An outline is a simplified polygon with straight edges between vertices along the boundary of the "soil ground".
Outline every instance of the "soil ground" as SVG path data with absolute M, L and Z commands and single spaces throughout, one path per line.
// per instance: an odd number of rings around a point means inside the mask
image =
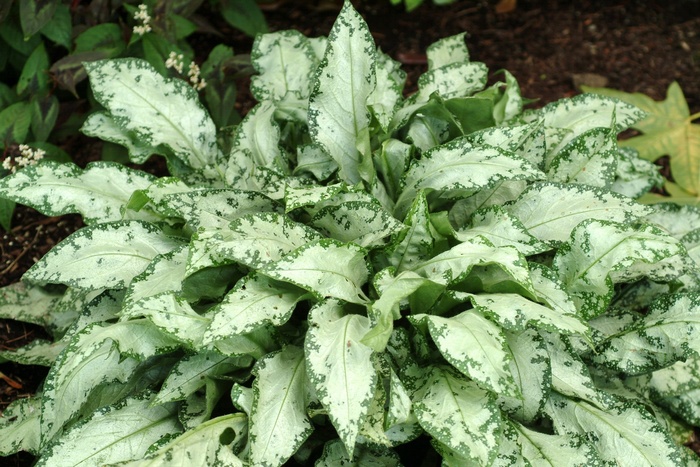
M 406 13 L 401 5 L 392 6 L 388 0 L 353 2 L 366 19 L 377 43 L 383 51 L 402 62 L 408 74 L 407 92 L 414 90 L 416 79 L 426 69 L 425 48 L 437 39 L 467 31 L 466 41 L 473 60 L 484 62 L 492 72 L 506 68 L 518 79 L 524 97 L 537 98 L 536 107 L 578 93 L 580 84 L 602 85 L 630 92 L 642 92 L 658 100 L 663 98 L 670 82 L 678 81 L 684 91 L 692 113 L 700 112 L 700 0 L 582 0 L 574 2 L 551 0 L 518 0 L 516 9 L 507 13 L 496 13 L 497 0 L 462 0 L 447 6 L 437 6 L 428 1 L 412 13 Z M 82 225 L 79 216 L 45 217 L 28 208 L 18 206 L 10 232 L 0 232 L 0 287 L 19 281 L 23 273 L 53 246 Z M 339 0 L 279 0 L 263 6 L 271 30 L 297 29 L 309 36 L 327 35 L 342 4 Z M 14 399 L 32 394 L 46 375 L 46 368 L 0 363 L 0 411 Z M 0 320 L 0 350 L 13 349 L 45 335 L 41 328 L 9 320 Z M 101 143 L 76 135 L 59 143 L 81 166 L 100 157 Z M 252 41 L 223 22 L 216 14 L 206 18 L 221 31 L 225 41 L 238 53 L 249 53 Z M 206 57 L 211 47 L 221 42 L 221 38 L 201 35 L 192 41 L 199 56 Z M 241 84 L 237 107 L 243 113 L 255 104 Z M 31 456 L 21 454 L 3 460 L 3 465 L 16 466 L 31 464 Z M 154 164 L 148 170 L 158 173 L 161 165 Z

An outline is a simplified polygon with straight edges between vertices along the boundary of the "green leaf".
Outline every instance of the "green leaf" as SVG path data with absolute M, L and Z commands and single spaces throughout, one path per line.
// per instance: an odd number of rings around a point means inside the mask
M 473 310 L 469 310 L 450 318 L 426 315 L 414 315 L 410 317 L 412 322 L 427 322 L 431 337 L 445 359 L 461 372 L 466 375 L 481 387 L 499 394 L 504 394 L 514 397 L 522 397 L 518 392 L 512 375 L 509 368 L 513 353 L 508 349 L 505 336 L 502 331 L 497 325 L 485 318 L 481 312 Z
M 574 301 L 582 317 L 589 319 L 605 311 L 612 298 L 614 283 L 629 282 L 645 277 L 658 281 L 668 281 L 681 275 L 687 266 L 683 256 L 685 250 L 680 243 L 654 226 L 644 225 L 637 229 L 610 221 L 587 220 L 583 222 L 572 231 L 571 240 L 560 248 L 553 261 L 553 265 Z
M 154 147 L 161 145 L 170 149 L 174 155 L 194 169 L 202 169 L 215 163 L 221 156 L 216 141 L 216 130 L 212 121 L 199 101 L 196 91 L 182 80 L 162 78 L 145 60 L 127 58 L 123 59 L 103 60 L 86 64 L 93 92 L 98 102 L 106 108 L 116 123 L 124 130 L 134 132 L 142 144 Z
M 289 459 L 313 431 L 313 427 L 306 413 L 306 375 L 304 352 L 300 347 L 288 346 L 276 353 L 269 354 L 257 362 L 253 372 L 256 377 L 253 383 L 253 404 L 250 417 L 250 462 L 255 465 L 281 465 Z
M 11 223 L 14 212 L 16 205 L 16 203 L 5 198 L 0 198 L 0 225 L 5 231 L 9 231 L 11 228 Z
M 183 433 L 161 446 L 153 454 L 149 454 L 144 458 L 118 465 L 126 467 L 155 467 L 173 463 L 185 465 L 195 460 L 203 465 L 218 465 L 234 467 L 244 467 L 244 463 L 234 454 L 232 447 L 240 443 L 240 439 L 245 437 L 247 430 L 247 417 L 239 412 L 220 416 L 204 422 L 196 427 Z
M 84 422 L 74 427 L 55 442 L 42 451 L 37 466 L 59 466 L 102 465 L 142 458 L 151 444 L 157 441 L 164 436 L 179 433 L 181 429 L 176 417 L 176 404 L 151 406 L 151 395 L 146 393 L 125 400 L 117 404 L 100 409 Z
M 700 296 L 693 294 L 678 294 L 657 298 L 652 304 L 648 313 L 625 329 L 607 338 L 598 346 L 593 360 L 621 372 L 634 375 L 642 374 L 668 366 L 677 361 L 686 359 L 691 351 L 700 352 L 700 347 L 693 337 L 700 327 Z
M 294 284 L 311 292 L 319 298 L 328 297 L 338 298 L 351 303 L 363 304 L 368 300 L 361 288 L 367 281 L 370 272 L 364 257 L 365 250 L 355 244 L 344 244 L 331 239 L 322 239 L 307 244 L 291 252 L 278 261 L 263 268 L 260 272 L 272 278 Z
M 30 104 L 25 102 L 18 102 L 8 106 L 0 111 L 0 145 L 4 148 L 10 143 L 24 143 L 30 128 L 32 113 L 32 108 Z
M 0 180 L 0 195 L 22 204 L 33 207 L 45 215 L 54 216 L 80 212 L 87 224 L 102 222 L 117 221 L 135 213 L 128 211 L 122 212 L 123 207 L 128 203 L 133 191 L 147 188 L 155 179 L 149 174 L 128 168 L 121 164 L 105 162 L 90 162 L 84 170 L 73 164 L 57 163 L 49 160 L 25 169 Z
M 52 41 L 62 46 L 67 50 L 70 50 L 72 37 L 72 24 L 71 11 L 69 5 L 59 3 L 50 19 L 40 30 L 41 34 L 48 38 Z
M 59 100 L 53 95 L 49 95 L 43 98 L 35 98 L 31 100 L 32 110 L 31 130 L 35 141 L 42 142 L 46 141 L 49 137 L 57 120 L 59 111 Z
M 26 94 L 33 95 L 46 92 L 48 91 L 48 82 L 49 78 L 48 74 L 49 62 L 49 58 L 42 41 L 34 50 L 25 63 L 17 83 L 16 90 L 17 94 L 21 96 Z M 31 0 L 26 3 L 33 3 Z
M 327 410 L 332 423 L 348 451 L 353 451 L 377 383 L 377 375 L 370 359 L 373 350 L 360 342 L 369 329 L 369 320 L 362 315 L 345 314 L 340 303 L 334 300 L 328 300 L 314 307 L 309 314 L 309 329 L 306 335 L 305 344 L 306 366 L 309 379 L 315 390 L 320 401 Z
M 309 100 L 309 131 L 313 141 L 323 148 L 340 167 L 339 175 L 341 180 L 353 185 L 363 180 L 370 182 L 373 179 L 369 133 L 370 113 L 367 107 L 367 101 L 376 84 L 375 65 L 376 58 L 374 42 L 366 24 L 362 18 L 349 1 L 345 3 L 329 35 L 328 44 L 323 60 L 318 68 L 315 87 Z
M 464 198 L 486 188 L 493 187 L 497 182 L 505 180 L 532 180 L 542 177 L 542 173 L 526 161 L 502 150 L 490 146 L 475 147 L 463 138 L 436 148 L 424 154 L 420 160 L 411 165 L 404 178 L 404 187 L 396 203 L 395 216 L 403 219 L 419 190 L 427 190 L 429 202 L 441 197 L 447 199 Z
M 588 219 L 630 223 L 651 212 L 650 208 L 642 206 L 627 198 L 617 194 L 591 187 L 550 183 L 535 183 L 525 190 L 513 204 L 507 206 L 506 210 L 517 217 L 531 234 L 543 241 L 567 241 L 574 228 L 581 222 Z
M 623 458 L 631 465 L 648 466 L 677 466 L 680 462 L 680 450 L 654 417 L 645 408 L 630 402 L 625 403 L 610 401 L 604 411 L 586 402 L 567 398 L 553 393 L 546 407 L 546 412 L 553 420 L 555 429 L 561 434 L 580 434 L 590 440 L 604 461 L 614 463 Z
M 268 28 L 264 16 L 255 0 L 221 0 L 221 13 L 224 19 L 233 27 L 240 30 L 249 36 L 254 37 L 258 34 L 267 32 Z
M 108 53 L 108 58 L 116 57 L 122 53 L 126 46 L 122 37 L 121 30 L 117 24 L 113 23 L 102 23 L 89 28 L 80 33 L 75 39 L 75 48 L 73 53 L 77 53 L 89 51 L 100 50 Z
M 86 227 L 71 235 L 60 243 L 26 272 L 24 278 L 37 284 L 59 283 L 88 290 L 95 290 L 109 288 L 125 288 L 134 276 L 142 272 L 157 255 L 169 252 L 180 245 L 180 241 L 165 235 L 153 225 L 137 221 L 123 221 L 102 224 Z
M 572 140 L 551 160 L 548 169 L 548 179 L 554 182 L 582 184 L 604 188 L 609 188 L 615 179 L 617 162 L 617 145 L 614 131 L 606 128 L 594 128 L 583 133 Z
M 59 4 L 59 0 L 28 0 L 19 2 L 19 12 L 21 25 L 25 40 L 39 32 L 51 19 L 55 12 Z
M 398 140 L 390 138 L 383 142 L 380 151 L 375 151 L 373 155 L 374 164 L 386 190 L 391 199 L 396 199 L 401 188 L 400 184 L 402 176 L 408 167 L 413 154 L 413 147 Z
M 489 465 L 496 457 L 503 424 L 500 413 L 489 393 L 450 369 L 441 367 L 432 367 L 426 371 L 420 399 L 415 401 L 414 409 L 421 426 L 434 438 L 454 450 L 462 456 L 481 465 Z
M 39 453 L 41 435 L 40 430 L 41 404 L 41 395 L 32 397 L 20 398 L 14 401 L 5 408 L 0 419 L 0 455 L 7 456 L 14 454 L 20 451 L 27 451 L 33 454 Z
M 276 326 L 280 326 L 288 321 L 297 304 L 305 295 L 304 291 L 288 284 L 279 282 L 263 276 L 252 273 L 240 281 L 224 298 L 222 302 L 210 310 L 212 318 L 204 337 L 204 345 L 236 335 L 246 334 L 268 323 Z

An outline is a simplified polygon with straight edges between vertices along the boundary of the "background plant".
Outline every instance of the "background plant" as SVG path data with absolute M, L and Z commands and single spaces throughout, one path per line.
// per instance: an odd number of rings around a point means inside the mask
M 133 160 L 155 153 L 165 155 L 173 177 L 157 178 L 115 163 L 99 162 L 84 169 L 44 161 L 0 181 L 0 194 L 53 215 L 79 211 L 88 225 L 54 249 L 25 275 L 25 282 L 3 289 L 1 315 L 44 325 L 55 338 L 2 354 L 3 358 L 52 367 L 41 392 L 8 408 L 1 435 L 3 454 L 23 449 L 39 455 L 39 464 L 75 465 L 81 462 L 154 464 L 166 459 L 199 459 L 206 463 L 280 465 L 292 456 L 303 464 L 335 465 L 352 457 L 359 464 L 395 465 L 425 438 L 448 465 L 505 465 L 569 461 L 574 466 L 630 460 L 633 465 L 694 465 L 692 454 L 682 446 L 697 421 L 697 345 L 692 338 L 698 313 L 696 250 L 700 215 L 692 208 L 642 206 L 632 200 L 659 182 L 655 166 L 616 146 L 615 135 L 644 116 L 638 109 L 612 99 L 585 94 L 524 113 L 516 79 L 504 71 L 502 81 L 487 87 L 486 65 L 471 61 L 462 35 L 444 39 L 428 49 L 429 66 L 413 96 L 402 98 L 403 75 L 396 63 L 375 49 L 366 25 L 348 3 L 328 38 L 307 38 L 292 30 L 258 37 L 254 49 L 252 91 L 261 103 L 238 125 L 230 152 L 220 149 L 215 126 L 188 83 L 163 77 L 144 61 L 132 59 L 100 61 L 88 66 L 92 90 L 105 109 L 90 116 L 83 130 L 126 145 Z
M 154 0 L 143 3 L 95 0 L 84 6 L 64 0 L 14 2 L 9 0 L 0 7 L 0 74 L 0 147 L 3 151 L 4 171 L 0 170 L 0 176 L 7 174 L 17 163 L 32 160 L 23 157 L 18 145 L 24 144 L 51 160 L 66 162 L 71 159 L 57 144 L 62 138 L 77 132 L 89 111 L 86 106 L 76 107 L 76 99 L 85 100 L 88 95 L 82 83 L 86 77 L 83 63 L 114 57 L 143 57 L 161 72 L 174 74 L 164 66 L 171 53 L 175 53 L 186 66 L 201 64 L 197 82 L 205 95 L 205 101 L 216 124 L 222 129 L 241 120 L 233 106 L 236 96 L 235 79 L 250 67 L 247 55 L 235 55 L 230 47 L 219 45 L 212 50 L 204 63 L 196 64 L 193 50 L 187 40 L 195 31 L 219 34 L 197 11 L 203 4 L 203 0 L 192 2 Z M 230 24 L 252 36 L 268 30 L 264 18 L 254 0 L 220 0 L 212 4 Z M 0 203 L 0 226 L 8 231 L 14 207 L 12 202 L 3 199 Z M 117 146 L 106 145 L 102 156 L 108 160 L 128 160 Z M 180 75 L 187 80 L 191 80 L 186 67 Z M 211 84 L 206 90 L 202 83 Z

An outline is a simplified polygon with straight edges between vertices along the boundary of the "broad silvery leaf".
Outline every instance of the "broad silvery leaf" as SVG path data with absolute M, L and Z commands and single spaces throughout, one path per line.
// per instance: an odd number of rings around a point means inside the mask
M 680 450 L 656 419 L 643 407 L 631 402 L 618 402 L 611 399 L 604 410 L 584 401 L 572 399 L 553 393 L 546 405 L 546 413 L 553 420 L 554 426 L 559 434 L 579 434 L 589 438 L 602 460 L 613 463 L 623 459 L 631 465 L 658 466 L 680 466 Z
M 479 310 L 492 320 L 498 322 L 503 328 L 513 331 L 522 331 L 527 327 L 533 327 L 565 335 L 572 334 L 588 334 L 588 326 L 576 314 L 570 313 L 562 314 L 560 310 L 554 309 L 527 299 L 518 294 L 508 293 L 481 294 L 467 294 L 474 307 Z
M 645 225 L 637 229 L 613 222 L 590 220 L 581 223 L 571 234 L 571 240 L 560 248 L 553 261 L 553 265 L 574 301 L 582 316 L 589 319 L 603 312 L 612 298 L 614 282 L 630 282 L 646 276 L 659 281 L 667 281 L 680 275 L 686 267 L 683 256 L 685 250 L 679 242 L 653 226 Z
M 400 219 L 404 217 L 419 190 L 426 190 L 429 194 L 428 199 L 432 200 L 441 197 L 448 199 L 464 198 L 482 189 L 492 187 L 498 182 L 504 180 L 533 180 L 544 176 L 527 161 L 495 147 L 483 146 L 475 147 L 465 139 L 459 139 L 429 151 L 418 161 L 411 165 L 404 178 L 404 188 L 396 202 L 395 215 Z
M 278 205 L 268 197 L 258 192 L 226 189 L 216 190 L 196 190 L 180 193 L 166 194 L 162 196 L 159 205 L 166 205 L 168 210 L 187 221 L 189 227 L 194 231 L 201 227 L 213 229 L 226 228 L 234 220 L 244 215 L 269 211 L 279 211 Z
M 251 63 L 259 74 L 251 77 L 251 92 L 258 101 L 271 101 L 280 107 L 298 102 L 301 108 L 305 110 L 319 60 L 311 41 L 302 34 L 294 30 L 287 30 L 257 36 L 251 52 Z
M 284 324 L 291 316 L 298 301 L 307 293 L 303 290 L 289 284 L 271 279 L 265 276 L 253 273 L 240 280 L 235 286 L 225 297 L 222 302 L 208 312 L 212 319 L 204 337 L 204 344 L 222 340 L 234 335 L 246 334 L 268 323 L 277 326 Z
M 456 98 L 469 96 L 478 91 L 484 88 L 487 80 L 488 70 L 485 64 L 478 62 L 455 62 L 443 66 L 439 68 L 432 69 L 420 76 L 418 82 L 419 90 L 415 97 L 416 102 L 427 102 L 432 94 L 436 92 L 444 99 Z
M 397 220 L 377 202 L 349 201 L 323 208 L 311 219 L 310 224 L 327 236 L 345 242 L 352 242 L 366 248 L 383 246 L 385 243 L 384 239 L 403 230 L 405 226 Z
M 633 375 L 645 373 L 668 366 L 678 360 L 686 359 L 691 351 L 700 352 L 700 346 L 694 337 L 700 328 L 700 297 L 695 294 L 675 294 L 670 296 L 660 297 L 653 302 L 648 313 L 642 318 L 634 322 L 627 328 L 606 339 L 596 350 L 593 360 L 616 370 Z
M 544 241 L 567 241 L 572 230 L 582 221 L 592 219 L 629 223 L 651 212 L 650 208 L 641 205 L 621 195 L 592 187 L 549 183 L 535 183 L 522 193 L 514 203 L 505 208 L 519 219 L 532 235 Z
M 582 184 L 604 188 L 610 187 L 615 179 L 617 163 L 617 146 L 616 135 L 614 131 L 606 128 L 594 128 L 580 135 L 568 143 L 551 161 L 548 166 L 547 175 L 549 180 L 554 182 Z
M 137 311 L 131 309 L 142 299 L 169 292 L 179 293 L 182 289 L 182 283 L 185 278 L 185 267 L 188 255 L 188 247 L 184 245 L 163 255 L 156 256 L 146 269 L 132 280 L 128 288 L 125 296 L 122 314 L 129 315 Z
M 231 358 L 212 351 L 203 351 L 185 357 L 174 365 L 159 391 L 153 400 L 153 405 L 183 400 L 206 384 L 208 379 L 227 374 L 250 364 L 250 358 Z
M 646 160 L 640 158 L 637 151 L 631 148 L 625 147 L 618 147 L 617 158 L 616 178 L 611 187 L 610 190 L 632 198 L 638 198 L 646 193 L 654 187 L 658 187 L 662 186 L 664 180 L 656 165 Z
M 475 145 L 488 145 L 498 147 L 513 153 L 518 156 L 523 158 L 539 168 L 543 166 L 546 149 L 545 144 L 545 140 L 542 121 L 536 121 L 523 125 L 503 126 L 491 127 L 469 134 L 466 138 Z
M 455 231 L 454 237 L 461 242 L 467 241 L 478 236 L 483 236 L 496 246 L 512 246 L 525 256 L 541 253 L 551 249 L 548 245 L 531 235 L 520 221 L 500 206 L 492 206 L 487 208 L 483 208 L 473 214 L 469 225 L 464 228 Z
M 295 176 L 301 173 L 310 173 L 318 180 L 322 181 L 327 179 L 340 168 L 338 164 L 319 144 L 309 144 L 297 147 L 297 165 L 293 172 Z
M 422 427 L 437 440 L 457 452 L 462 456 L 483 465 L 489 465 L 497 455 L 502 426 L 501 414 L 490 394 L 448 367 L 431 367 L 424 377 L 424 384 L 421 390 L 422 395 L 414 404 L 415 413 Z
M 325 443 L 322 455 L 315 463 L 315 467 L 334 467 L 339 465 L 357 467 L 398 467 L 401 465 L 400 460 L 397 454 L 387 448 L 370 447 L 362 445 L 358 445 L 350 455 L 341 441 L 337 439 Z
M 0 318 L 7 319 L 13 319 L 19 321 L 36 324 L 47 328 L 50 332 L 54 331 L 56 327 L 53 321 L 56 319 L 56 313 L 50 313 L 50 310 L 54 309 L 54 305 L 60 301 L 61 295 L 47 291 L 40 287 L 36 286 L 31 286 L 24 282 L 17 282 L 0 289 Z
M 125 467 L 156 467 L 168 464 L 183 465 L 194 462 L 209 466 L 218 465 L 230 467 L 244 467 L 244 463 L 233 453 L 232 446 L 238 444 L 247 432 L 247 417 L 241 413 L 235 413 L 220 416 L 204 422 L 190 430 L 184 432 L 162 446 L 158 443 L 159 448 L 154 454 L 148 454 L 145 458 L 118 464 Z
M 680 205 L 673 203 L 661 203 L 652 206 L 653 210 L 645 216 L 645 221 L 659 226 L 665 230 L 675 238 L 680 239 L 692 231 L 700 228 L 700 207 L 689 205 Z
M 388 131 L 395 109 L 401 100 L 406 74 L 400 68 L 400 63 L 393 60 L 386 54 L 377 51 L 376 60 L 376 86 L 367 98 L 367 105 L 381 126 L 384 131 Z
M 108 112 L 100 111 L 96 111 L 89 115 L 81 128 L 81 132 L 89 136 L 96 137 L 106 141 L 118 144 L 127 148 L 129 154 L 129 158 L 133 163 L 143 164 L 151 155 L 160 153 L 159 149 L 151 146 L 147 143 L 142 143 L 135 133 L 129 131 L 119 126 L 112 116 Z
M 240 164 L 240 158 L 249 158 L 255 168 L 263 167 L 284 173 L 289 172 L 288 164 L 279 146 L 280 134 L 280 129 L 274 118 L 275 106 L 269 101 L 263 101 L 250 111 L 236 129 L 232 150 L 229 157 L 236 165 Z
M 491 188 L 484 189 L 464 199 L 457 200 L 449 211 L 449 219 L 452 225 L 457 229 L 466 228 L 471 220 L 472 215 L 480 209 L 504 204 L 517 198 L 527 188 L 528 184 L 525 180 L 506 180 L 498 182 Z
M 414 322 L 427 322 L 431 337 L 442 354 L 453 366 L 469 377 L 481 386 L 496 393 L 506 394 L 513 397 L 522 397 L 519 393 L 509 367 L 512 354 L 508 347 L 505 336 L 498 326 L 487 319 L 478 311 L 469 310 L 450 318 L 427 315 L 414 315 L 409 318 Z
M 46 215 L 54 216 L 72 213 L 80 213 L 88 225 L 98 222 L 117 221 L 136 214 L 131 211 L 121 212 L 134 191 L 148 188 L 155 178 L 149 174 L 128 168 L 120 164 L 105 162 L 92 162 L 83 170 L 72 164 L 59 164 L 50 160 L 34 166 L 30 166 L 8 177 L 0 179 L 0 195 L 14 201 L 34 208 Z
M 438 40 L 426 48 L 426 55 L 428 63 L 429 70 L 440 68 L 455 63 L 469 62 L 470 55 L 465 43 L 466 32 L 455 35 Z
M 594 384 L 588 368 L 564 338 L 556 333 L 551 333 L 544 331 L 539 331 L 545 342 L 549 354 L 552 374 L 552 388 L 561 394 L 599 404 L 600 394 Z
M 361 287 L 368 279 L 370 271 L 365 259 L 365 249 L 353 244 L 346 244 L 330 239 L 322 239 L 303 246 L 286 255 L 278 261 L 267 266 L 261 270 L 263 274 L 278 280 L 292 283 L 309 291 L 320 298 L 327 297 L 334 297 L 353 303 L 365 303 L 367 299 Z
M 253 383 L 253 402 L 250 418 L 250 462 L 255 465 L 276 466 L 285 463 L 313 431 L 313 427 L 306 413 L 306 372 L 303 349 L 292 346 L 287 346 L 279 352 L 267 355 L 256 363 L 252 373 L 257 377 Z
M 33 397 L 21 398 L 14 401 L 4 409 L 0 418 L 0 456 L 7 456 L 14 454 L 20 451 L 26 451 L 35 454 L 39 453 L 41 434 L 40 428 L 41 406 L 41 396 L 39 395 Z
M 340 168 L 339 177 L 344 181 L 352 185 L 364 180 L 371 181 L 373 169 L 371 162 L 369 130 L 370 113 L 367 107 L 367 99 L 375 88 L 376 78 L 375 71 L 376 51 L 372 37 L 365 22 L 349 1 L 343 7 L 329 35 L 327 48 L 322 62 L 316 74 L 316 83 L 309 102 L 309 131 L 313 140 L 333 158 Z
M 642 388 L 648 388 L 651 393 L 653 400 L 690 425 L 694 425 L 700 422 L 700 411 L 698 402 L 700 401 L 700 357 L 692 355 L 685 361 L 680 361 L 670 366 L 652 373 L 647 380 L 646 375 L 636 378 Z M 636 388 L 634 377 L 630 385 Z
M 151 394 L 145 393 L 141 395 L 129 398 L 117 404 L 99 409 L 88 419 L 72 428 L 55 442 L 42 451 L 37 466 L 82 466 L 112 464 L 142 458 L 150 446 L 164 436 L 179 433 L 181 429 L 175 413 L 177 406 L 172 403 L 163 405 L 151 406 Z
M 546 345 L 542 337 L 533 329 L 527 329 L 521 332 L 504 332 L 507 347 L 511 353 L 509 368 L 520 397 L 513 397 L 506 394 L 498 394 L 498 403 L 511 417 L 524 423 L 531 423 L 543 408 L 551 389 L 551 369 L 550 360 Z
M 187 268 L 189 274 L 206 267 L 227 264 L 235 262 L 253 268 L 260 268 L 278 261 L 286 254 L 322 237 L 319 233 L 304 225 L 293 221 L 288 217 L 273 213 L 263 212 L 244 216 L 230 223 L 227 228 L 216 230 L 203 230 L 194 236 L 190 245 L 190 255 Z
M 345 314 L 342 305 L 336 300 L 327 300 L 312 309 L 309 316 L 309 329 L 306 335 L 305 348 L 307 373 L 319 399 L 326 409 L 335 428 L 348 451 L 354 450 L 358 434 L 367 413 L 369 403 L 374 394 L 377 378 L 376 371 L 370 359 L 373 353 L 372 349 L 359 342 L 370 329 L 369 319 L 361 315 Z
M 98 61 L 87 63 L 85 67 L 89 76 L 92 90 L 98 102 L 107 109 L 112 119 L 123 129 L 135 133 L 141 142 L 153 147 L 163 146 L 171 150 L 175 156 L 194 169 L 201 169 L 213 165 L 221 157 L 216 141 L 216 130 L 213 122 L 200 102 L 196 91 L 182 80 L 164 78 L 145 60 L 130 58 Z
M 144 270 L 156 256 L 171 251 L 182 244 L 179 240 L 167 236 L 154 225 L 138 221 L 119 221 L 86 227 L 69 236 L 53 249 L 25 273 L 24 279 L 38 284 L 59 283 L 88 290 L 126 287 L 133 278 Z
M 567 434 L 557 434 L 551 435 L 532 430 L 516 422 L 510 422 L 517 434 L 517 439 L 522 456 L 533 466 L 546 466 L 555 467 L 565 462 L 569 465 L 600 465 L 601 459 L 593 446 L 582 436 Z
M 0 351 L 0 361 L 3 359 L 25 365 L 37 365 L 50 367 L 65 347 L 66 343 L 61 341 L 53 342 L 38 338 L 26 345 L 17 349 Z
M 346 190 L 346 185 L 342 183 L 322 186 L 313 185 L 298 188 L 287 186 L 285 192 L 285 212 L 290 212 L 296 209 L 304 207 L 312 207 L 332 198 L 336 195 Z

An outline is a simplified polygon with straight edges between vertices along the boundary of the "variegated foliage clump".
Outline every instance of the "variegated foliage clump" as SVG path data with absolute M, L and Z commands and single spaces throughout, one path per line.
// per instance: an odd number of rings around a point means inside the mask
M 166 156 L 172 176 L 160 179 L 115 163 L 97 162 L 84 169 L 42 161 L 0 181 L 0 195 L 53 215 L 80 212 L 88 225 L 63 241 L 26 273 L 24 281 L 1 290 L 0 315 L 45 326 L 54 339 L 2 354 L 3 359 L 51 367 L 40 392 L 7 408 L 0 424 L 0 452 L 30 451 L 41 465 L 162 465 L 167 462 L 202 465 L 280 466 L 292 458 L 303 465 L 395 465 L 430 460 L 454 466 L 577 465 L 679 466 L 698 462 L 683 444 L 700 421 L 700 283 L 697 264 L 700 239 L 700 211 L 689 207 L 645 206 L 633 201 L 661 181 L 654 167 L 616 144 L 616 135 L 644 116 L 635 107 L 606 97 L 585 94 L 526 112 L 514 77 L 487 87 L 487 67 L 470 59 L 462 35 L 441 40 L 428 49 L 429 70 L 420 77 L 418 93 L 403 98 L 404 74 L 396 63 L 376 48 L 362 18 L 347 2 L 328 38 L 308 38 L 292 30 L 259 36 L 254 44 L 252 92 L 260 102 L 237 128 L 229 149 L 187 83 L 162 77 L 141 60 L 104 60 L 87 66 L 95 97 L 105 108 L 88 119 L 83 132 L 126 146 L 135 162 L 157 153 Z M 419 439 L 428 437 L 435 451 L 427 453 Z

